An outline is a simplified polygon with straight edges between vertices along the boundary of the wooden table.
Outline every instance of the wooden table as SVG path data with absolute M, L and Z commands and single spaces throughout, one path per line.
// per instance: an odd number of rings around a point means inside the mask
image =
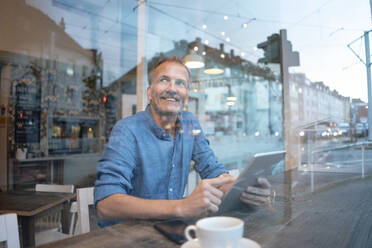
M 16 213 L 18 217 L 18 220 L 22 227 L 21 234 L 23 247 L 35 247 L 35 218 L 43 214 L 48 210 L 61 204 L 63 204 L 62 219 L 62 228 L 64 233 L 68 233 L 68 201 L 75 198 L 77 194 L 63 193 L 37 192 L 30 191 L 20 192 L 0 192 L 0 214 L 11 213 Z
M 326 187 L 315 193 L 302 194 L 295 197 L 288 197 L 281 195 L 275 205 L 275 210 L 264 208 L 255 209 L 246 207 L 238 211 L 234 211 L 226 215 L 242 218 L 245 222 L 244 237 L 257 241 L 264 248 L 284 247 L 288 248 L 309 247 L 319 248 L 332 247 L 344 248 L 353 247 L 372 247 L 372 238 L 370 234 L 372 229 L 372 178 L 350 180 Z M 138 221 L 134 220 L 108 227 L 42 246 L 44 248 L 98 248 L 105 247 L 116 248 L 131 247 L 136 248 L 145 247 L 180 247 L 168 240 L 153 228 L 154 221 Z

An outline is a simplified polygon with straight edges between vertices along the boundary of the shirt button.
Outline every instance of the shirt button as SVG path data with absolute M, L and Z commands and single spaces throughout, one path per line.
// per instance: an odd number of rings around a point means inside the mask
M 171 192 L 173 192 L 173 189 L 171 188 L 168 190 Z

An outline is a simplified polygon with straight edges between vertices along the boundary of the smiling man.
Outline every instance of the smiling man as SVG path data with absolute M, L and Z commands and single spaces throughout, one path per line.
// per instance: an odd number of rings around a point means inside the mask
M 101 226 L 109 225 L 128 218 L 149 219 L 184 218 L 191 218 L 204 215 L 218 211 L 222 196 L 231 185 L 234 180 L 217 160 L 209 145 L 195 116 L 183 109 L 188 100 L 188 91 L 190 80 L 190 72 L 180 59 L 176 57 L 166 57 L 153 68 L 149 75 L 150 85 L 147 90 L 147 95 L 149 103 L 145 111 L 119 121 L 113 129 L 108 143 L 102 155 L 97 168 L 97 177 L 95 187 L 95 202 L 99 215 L 102 219 Z M 241 197 L 242 202 L 258 205 L 267 204 L 270 193 L 270 184 L 265 180 L 258 181 L 261 187 L 246 190 Z M 183 197 L 188 177 L 191 160 L 195 162 L 194 168 L 199 174 L 203 180 L 188 197 Z
M 171 57 L 166 60 L 164 60 L 159 63 L 154 70 L 151 71 L 149 77 L 150 81 L 150 85 L 147 90 L 147 96 L 150 103 L 150 109 L 155 122 L 166 131 L 174 138 L 175 132 L 175 125 L 177 122 L 177 117 L 184 107 L 188 100 L 188 90 L 190 74 L 187 68 L 178 60 L 175 58 Z

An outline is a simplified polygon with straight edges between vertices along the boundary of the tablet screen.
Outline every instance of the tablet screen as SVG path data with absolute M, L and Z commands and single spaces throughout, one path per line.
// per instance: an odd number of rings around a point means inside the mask
M 237 179 L 229 191 L 225 195 L 222 200 L 222 202 L 217 213 L 217 215 L 224 213 L 224 212 L 233 210 L 240 205 L 240 195 L 248 186 L 252 186 L 256 184 L 257 177 L 266 177 L 271 174 L 275 167 L 280 161 L 284 159 L 285 151 L 274 151 L 276 152 L 261 153 L 255 154 L 249 161 L 246 166 Z

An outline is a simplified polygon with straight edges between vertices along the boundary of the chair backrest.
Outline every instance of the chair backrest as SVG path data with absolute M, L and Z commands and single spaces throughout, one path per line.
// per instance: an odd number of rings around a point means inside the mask
M 71 204 L 70 210 L 71 216 L 71 221 L 69 230 L 69 234 L 71 235 L 78 234 L 77 225 L 75 223 L 78 210 L 77 205 L 77 201 L 73 201 Z
M 43 226 L 45 230 L 45 228 L 50 229 L 56 227 L 60 230 L 62 226 L 61 223 L 61 209 L 55 208 L 57 209 L 52 209 L 48 215 L 41 218 L 41 219 L 37 218 L 36 220 L 37 226 Z M 46 192 L 67 193 L 74 193 L 74 189 L 75 189 L 74 185 L 67 185 L 45 184 L 36 184 L 35 187 L 35 191 L 42 192 Z M 72 215 L 71 218 L 70 230 L 69 234 L 72 234 L 74 228 L 76 211 L 73 211 L 73 207 L 72 205 L 70 211 Z
M 6 241 L 7 243 L 7 247 L 18 248 L 20 247 L 19 236 L 18 228 L 17 215 L 15 214 L 6 214 L 4 215 L 0 215 L 0 242 L 2 242 Z
M 74 185 L 64 185 L 46 184 L 36 184 L 35 187 L 35 191 L 44 192 L 50 192 L 67 193 L 74 193 Z
M 86 188 L 78 188 L 77 191 L 78 212 L 78 225 L 80 233 L 80 234 L 89 232 L 90 230 L 89 209 L 89 205 L 93 205 L 94 201 L 93 193 L 94 191 L 94 187 L 90 187 Z

